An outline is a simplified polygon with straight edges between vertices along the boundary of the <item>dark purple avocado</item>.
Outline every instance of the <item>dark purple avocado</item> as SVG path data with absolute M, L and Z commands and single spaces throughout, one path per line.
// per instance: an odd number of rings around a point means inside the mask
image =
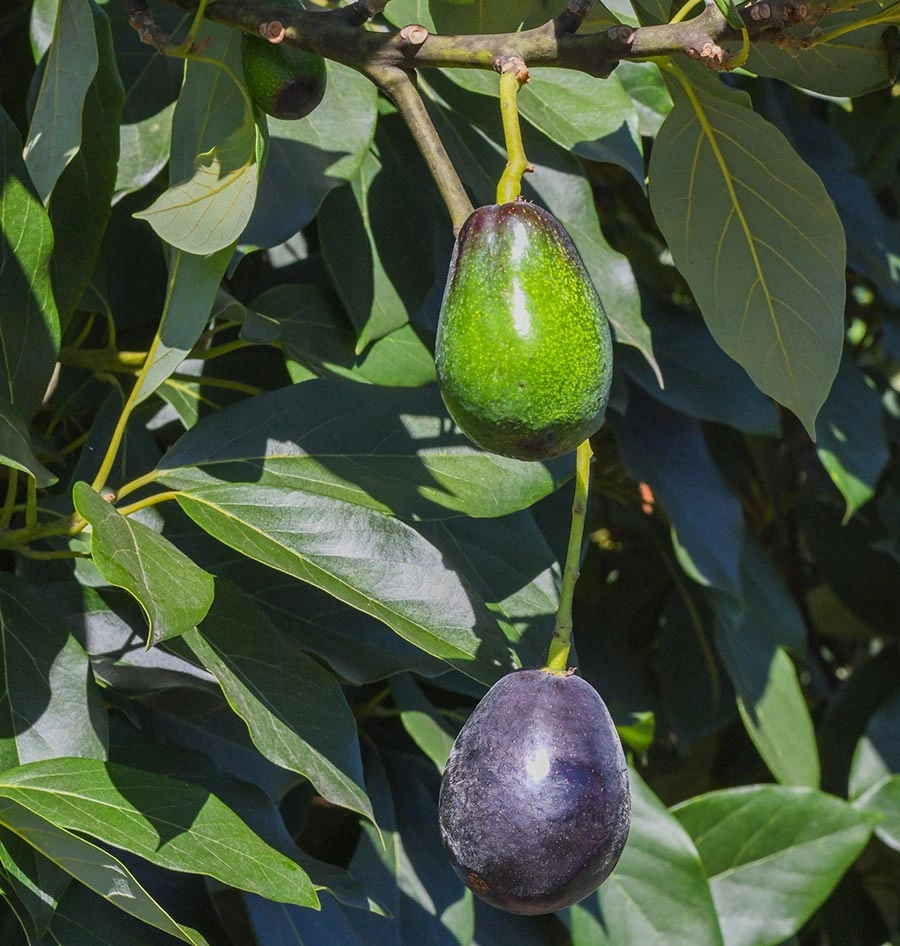
M 629 832 L 631 804 L 627 768 L 621 744 L 608 710 L 596 690 L 581 677 L 525 669 L 505 676 L 488 691 L 459 733 L 449 757 L 440 792 L 439 813 L 441 835 L 452 864 L 460 878 L 484 901 L 512 913 L 539 914 L 566 908 L 593 892 L 609 875 L 619 859 Z

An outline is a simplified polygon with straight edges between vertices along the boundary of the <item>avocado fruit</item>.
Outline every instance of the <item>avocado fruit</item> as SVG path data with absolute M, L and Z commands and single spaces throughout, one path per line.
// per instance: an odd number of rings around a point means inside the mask
M 309 115 L 320 103 L 325 93 L 327 82 L 326 64 L 324 58 L 316 53 L 281 43 L 272 43 L 265 39 L 244 33 L 242 37 L 242 54 L 244 74 L 248 90 L 255 104 L 268 115 L 285 120 L 296 120 Z
M 437 331 L 435 358 L 439 386 L 451 417 L 470 439 L 487 451 L 524 460 L 543 460 L 570 452 L 603 424 L 612 377 L 612 345 L 608 323 L 600 298 L 569 235 L 552 214 L 531 202 L 521 200 L 476 208 L 461 227 L 454 246 Z
M 477 705 L 454 742 L 441 784 L 439 810 L 441 837 L 455 872 L 477 896 L 496 907 L 517 914 L 541 914 L 563 909 L 592 893 L 610 875 L 624 847 L 630 826 L 631 799 L 625 758 L 616 729 L 600 695 L 584 678 L 542 670 L 518 670 L 500 679 Z

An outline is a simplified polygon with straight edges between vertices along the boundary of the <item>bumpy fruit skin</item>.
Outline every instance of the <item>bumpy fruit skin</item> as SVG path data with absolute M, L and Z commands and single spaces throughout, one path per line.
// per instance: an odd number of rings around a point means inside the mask
M 439 806 L 440 829 L 451 863 L 463 882 L 488 903 L 513 913 L 538 914 L 561 910 L 590 894 L 606 879 L 619 859 L 630 828 L 631 801 L 625 758 L 610 713 L 594 688 L 580 677 L 554 674 L 541 670 L 523 670 L 507 675 L 492 687 L 473 712 L 455 740 L 442 781 Z
M 570 237 L 551 213 L 529 202 L 518 201 L 476 208 L 460 229 L 451 260 L 436 339 L 436 362 L 438 382 L 451 417 L 471 440 L 488 451 L 524 460 L 538 460 L 563 455 L 599 429 L 604 418 L 612 377 L 612 346 L 607 319 L 599 297 Z
M 305 117 L 319 105 L 325 93 L 327 78 L 325 60 L 316 53 L 283 44 L 278 44 L 244 33 L 242 39 L 242 53 L 245 78 L 250 95 L 259 108 L 268 114 L 279 119 L 293 120 Z

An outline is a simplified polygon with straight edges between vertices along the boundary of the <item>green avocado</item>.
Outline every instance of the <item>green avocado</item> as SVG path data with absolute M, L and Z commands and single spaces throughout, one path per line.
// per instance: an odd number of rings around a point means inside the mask
M 258 107 L 272 117 L 287 120 L 301 119 L 312 112 L 322 100 L 326 87 L 326 66 L 324 58 L 317 54 L 294 46 L 272 43 L 263 38 L 244 33 L 242 39 L 242 51 L 244 75 L 251 97 Z
M 446 405 L 454 421 L 472 441 L 490 452 L 525 460 L 540 460 L 567 454 L 602 426 L 612 378 L 612 343 L 604 308 L 572 240 L 553 215 L 534 204 L 522 200 L 477 208 L 462 225 L 453 252 L 435 341 L 437 378 Z

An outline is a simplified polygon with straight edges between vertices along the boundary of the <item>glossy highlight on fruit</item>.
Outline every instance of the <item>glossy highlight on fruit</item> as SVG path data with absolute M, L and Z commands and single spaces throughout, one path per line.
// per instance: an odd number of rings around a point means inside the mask
M 609 712 L 596 690 L 580 677 L 541 670 L 522 670 L 506 675 L 489 690 L 462 728 L 454 744 L 441 784 L 439 816 L 442 839 L 456 874 L 484 901 L 512 913 L 537 914 L 561 910 L 590 894 L 610 875 L 624 847 L 630 825 L 631 799 L 624 753 Z
M 251 97 L 258 107 L 272 117 L 287 120 L 295 120 L 307 116 L 320 104 L 325 92 L 327 81 L 325 58 L 315 53 L 282 43 L 275 43 L 245 33 L 242 37 L 242 53 L 245 78 Z
M 524 460 L 546 459 L 570 452 L 602 426 L 612 378 L 612 344 L 607 319 L 600 299 L 570 237 L 552 214 L 532 203 L 521 201 L 480 207 L 467 218 L 458 235 L 450 265 L 436 339 L 437 379 L 449 413 L 466 435 L 485 450 Z

